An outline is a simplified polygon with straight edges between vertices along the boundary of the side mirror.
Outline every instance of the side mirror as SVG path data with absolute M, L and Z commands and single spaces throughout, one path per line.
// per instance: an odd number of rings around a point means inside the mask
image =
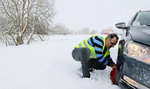
M 126 23 L 125 22 L 121 22 L 116 24 L 115 23 L 116 28 L 121 29 L 125 29 L 126 31 L 125 35 L 127 36 L 129 33 L 129 31 L 128 31 L 130 27 L 126 26 Z
M 128 29 L 128 27 L 127 27 L 125 22 L 122 22 L 115 24 L 116 28 L 123 29 Z

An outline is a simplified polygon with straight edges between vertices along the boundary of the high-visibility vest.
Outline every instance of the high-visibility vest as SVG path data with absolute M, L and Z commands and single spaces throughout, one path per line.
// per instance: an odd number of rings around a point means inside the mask
M 74 47 L 77 48 L 89 48 L 91 52 L 90 57 L 91 58 L 97 58 L 96 55 L 95 48 L 88 43 L 88 39 L 92 38 L 91 37 L 95 37 L 95 35 L 92 36 L 89 38 L 81 42 Z M 102 47 L 102 51 L 104 52 L 104 51 L 106 44 L 106 38 L 102 36 L 101 36 L 103 40 L 103 44 L 104 43 Z M 109 54 L 110 56 L 110 52 L 107 48 L 105 52 L 106 53 L 103 53 L 104 56 L 102 57 L 106 58 Z

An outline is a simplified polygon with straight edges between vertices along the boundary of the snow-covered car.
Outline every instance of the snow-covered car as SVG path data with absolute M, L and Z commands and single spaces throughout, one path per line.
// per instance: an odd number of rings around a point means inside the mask
M 115 78 L 117 80 L 112 80 L 113 82 L 115 81 L 121 88 L 122 89 L 150 89 L 150 11 L 138 11 L 135 15 L 126 26 L 126 23 L 122 22 L 115 24 L 117 28 L 122 29 L 122 37 L 119 43 L 117 63 L 117 69 L 112 70 L 112 72 L 110 73 L 116 73 L 116 77 L 115 74 L 111 74 L 111 78 Z

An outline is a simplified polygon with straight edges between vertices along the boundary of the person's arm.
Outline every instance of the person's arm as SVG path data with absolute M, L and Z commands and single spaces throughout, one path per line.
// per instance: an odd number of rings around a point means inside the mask
M 106 58 L 107 61 L 108 59 L 108 64 L 106 64 L 112 68 L 116 68 L 116 64 L 115 64 L 109 54 Z
M 92 37 L 88 40 L 89 44 L 95 48 L 96 56 L 98 61 L 106 65 L 108 62 L 109 61 L 106 61 L 104 57 L 102 48 L 104 44 L 104 39 L 103 39 L 99 36 L 94 36 L 96 37 Z
M 99 36 L 94 36 L 96 37 L 91 37 L 88 41 L 90 45 L 94 47 L 95 49 L 97 60 L 105 65 L 107 65 L 111 67 L 111 68 L 115 68 L 116 66 L 117 65 L 113 62 L 111 57 L 110 56 L 109 54 L 105 59 L 104 57 L 102 48 L 104 44 L 104 40 Z M 106 49 L 105 48 L 105 50 L 106 50 Z

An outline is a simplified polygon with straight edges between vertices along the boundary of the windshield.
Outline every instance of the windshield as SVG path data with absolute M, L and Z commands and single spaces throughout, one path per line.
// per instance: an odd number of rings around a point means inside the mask
M 144 12 L 139 12 L 134 21 L 132 24 L 132 25 L 136 26 L 140 25 L 141 26 L 150 26 L 150 12 L 146 11 Z

